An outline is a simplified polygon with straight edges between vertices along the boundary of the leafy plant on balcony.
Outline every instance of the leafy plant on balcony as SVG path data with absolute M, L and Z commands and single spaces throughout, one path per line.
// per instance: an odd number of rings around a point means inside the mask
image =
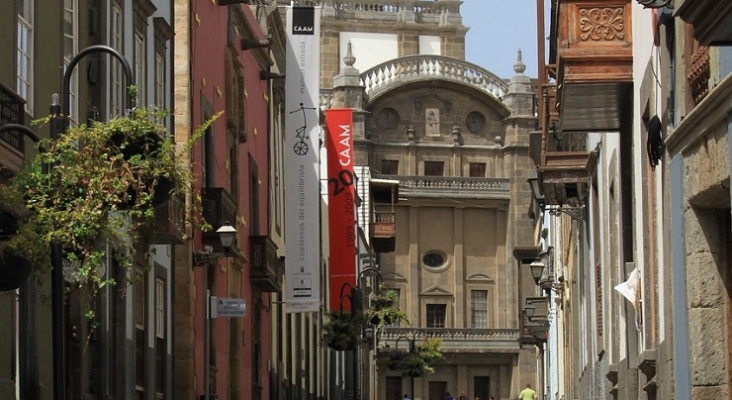
M 396 291 L 387 289 L 382 284 L 378 293 L 370 300 L 370 308 L 364 312 L 366 318 L 374 328 L 377 335 L 388 325 L 392 324 L 398 321 L 404 321 L 409 324 L 408 316 L 399 308 L 398 301 L 398 295 Z
M 107 244 L 116 250 L 114 254 L 119 265 L 128 270 L 132 267 L 132 258 L 137 251 L 144 249 L 153 233 L 155 208 L 172 196 L 192 196 L 194 179 L 188 156 L 191 148 L 215 118 L 205 122 L 180 149 L 166 135 L 165 127 L 159 123 L 167 116 L 165 112 L 153 112 L 142 108 L 132 110 L 130 117 L 116 118 L 106 122 L 94 122 L 69 128 L 56 140 L 44 139 L 38 146 L 44 150 L 5 185 L 0 187 L 0 210 L 16 217 L 18 226 L 15 233 L 2 238 L 0 246 L 5 254 L 23 255 L 39 272 L 50 269 L 49 255 L 51 242 L 60 245 L 71 268 L 65 268 L 66 279 L 78 284 L 91 299 L 100 288 L 116 282 L 100 273 L 107 258 Z M 204 230 L 210 228 L 200 216 L 200 198 L 193 196 L 187 223 Z M 49 116 L 39 123 L 52 122 Z
M 400 350 L 389 351 L 387 365 L 389 369 L 401 371 L 403 376 L 418 377 L 434 373 L 434 365 L 444 361 L 444 357 L 441 348 L 442 343 L 440 339 L 436 338 L 427 338 L 408 351 Z
M 328 319 L 323 325 L 323 338 L 327 345 L 333 349 L 338 351 L 353 350 L 361 341 L 361 330 L 364 320 L 364 316 L 362 313 L 344 312 L 339 311 L 326 313 Z

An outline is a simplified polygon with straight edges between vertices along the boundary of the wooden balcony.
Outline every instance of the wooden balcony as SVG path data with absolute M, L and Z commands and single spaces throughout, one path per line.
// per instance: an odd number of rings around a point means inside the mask
M 284 273 L 284 269 L 279 261 L 277 254 L 277 245 L 267 236 L 250 236 L 250 278 L 251 282 L 259 287 L 262 292 L 279 292 L 282 285 Z
M 700 43 L 706 46 L 732 45 L 732 2 L 719 0 L 677 0 L 675 6 L 675 15 L 693 26 L 694 36 Z
M 593 153 L 587 150 L 587 133 L 559 133 L 556 129 L 550 128 L 548 132 L 544 132 L 544 150 L 542 154 L 542 162 L 538 169 L 541 185 L 547 205 L 559 205 L 582 206 L 591 180 L 591 166 L 594 159 Z
M 202 188 L 202 214 L 207 223 L 211 225 L 212 229 L 202 234 L 203 245 L 212 245 L 214 252 L 223 252 L 219 237 L 215 231 L 226 222 L 236 224 L 237 205 L 226 189 L 222 188 Z
M 155 209 L 155 230 L 153 240 L 153 244 L 182 244 L 185 240 L 185 204 L 182 198 L 173 195 L 170 199 Z
M 386 252 L 392 252 L 395 250 L 396 228 L 396 217 L 394 212 L 388 212 L 374 211 L 372 214 L 372 219 L 370 225 L 371 244 L 375 251 L 383 253 Z
M 370 242 L 373 250 L 380 253 L 391 252 L 395 251 L 396 239 L 396 220 L 395 205 L 398 200 L 399 186 L 399 180 L 372 178 L 370 181 L 371 209 L 372 207 L 370 226 L 369 224 Z
M 587 133 L 581 132 L 565 132 L 560 129 L 560 113 L 556 105 L 556 97 L 558 92 L 555 85 L 548 84 L 541 87 L 542 94 L 540 107 L 541 129 L 541 138 L 538 144 L 532 140 L 530 144 L 530 152 L 535 158 L 536 147 L 540 145 L 540 154 L 537 166 L 539 181 L 546 205 L 559 205 L 582 206 L 586 192 L 591 180 L 590 168 L 592 161 L 592 153 L 588 150 Z
M 557 0 L 558 9 L 552 20 L 550 51 L 550 61 L 556 63 L 557 100 L 556 105 L 560 112 L 558 130 L 563 131 L 603 132 L 619 130 L 621 118 L 629 102 L 632 88 L 632 25 L 631 0 Z

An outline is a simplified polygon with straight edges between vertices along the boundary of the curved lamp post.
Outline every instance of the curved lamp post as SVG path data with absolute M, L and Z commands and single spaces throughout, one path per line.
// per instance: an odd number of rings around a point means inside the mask
M 51 248 L 52 278 L 52 294 L 53 368 L 53 384 L 54 400 L 65 400 L 64 346 L 65 338 L 65 330 L 63 318 L 63 255 L 61 246 L 57 243 L 52 243 Z M 72 58 L 67 66 L 63 77 L 62 94 L 60 102 L 57 93 L 52 96 L 51 112 L 52 116 L 51 127 L 51 140 L 57 140 L 60 134 L 67 129 L 70 109 L 70 101 L 69 103 L 71 78 L 75 68 L 82 58 L 93 53 L 107 53 L 118 60 L 122 64 L 127 86 L 134 82 L 131 68 L 125 58 L 114 48 L 104 45 L 93 45 L 82 50 Z M 134 106 L 134 98 L 128 90 L 126 98 L 126 105 L 129 110 Z

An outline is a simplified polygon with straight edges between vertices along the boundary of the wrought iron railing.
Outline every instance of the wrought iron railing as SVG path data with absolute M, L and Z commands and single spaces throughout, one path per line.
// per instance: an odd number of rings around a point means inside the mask
M 25 125 L 25 105 L 26 101 L 12 90 L 0 83 L 0 125 L 11 123 Z M 23 152 L 23 136 L 20 132 L 10 131 L 0 133 L 0 139 L 19 151 Z

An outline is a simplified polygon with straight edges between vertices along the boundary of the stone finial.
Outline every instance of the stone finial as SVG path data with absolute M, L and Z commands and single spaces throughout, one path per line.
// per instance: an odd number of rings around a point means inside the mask
M 347 67 L 351 67 L 355 64 L 356 60 L 352 53 L 352 44 L 350 40 L 347 45 L 347 52 L 344 58 L 343 59 L 344 62 Z
M 415 139 L 416 135 L 416 131 L 414 126 L 412 125 L 410 125 L 406 128 L 407 138 L 410 142 L 413 142 Z
M 514 71 L 518 74 L 522 74 L 524 73 L 526 69 L 526 65 L 522 62 L 522 53 L 521 49 L 518 49 L 517 57 L 517 61 L 514 65 Z
M 462 139 L 461 130 L 460 126 L 456 125 L 452 127 L 452 131 L 451 131 L 454 144 L 457 145 L 461 145 L 462 143 Z

